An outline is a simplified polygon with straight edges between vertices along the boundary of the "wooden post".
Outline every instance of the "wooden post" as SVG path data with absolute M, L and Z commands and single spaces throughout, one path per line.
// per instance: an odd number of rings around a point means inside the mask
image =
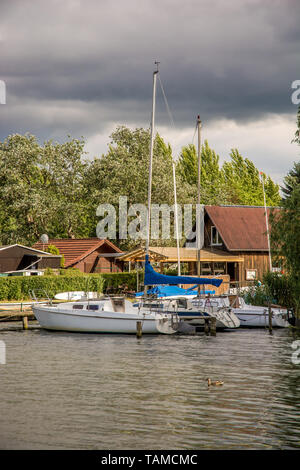
M 136 324 L 136 334 L 137 338 L 141 338 L 142 336 L 142 323 L 141 321 L 137 321 Z
M 214 317 L 212 317 L 210 321 L 210 331 L 212 336 L 216 336 L 216 318 Z
M 28 329 L 28 318 L 27 316 L 23 316 L 22 321 L 23 329 L 26 330 Z
M 268 310 L 269 326 L 269 333 L 272 334 L 272 311 L 270 301 L 268 303 Z
M 210 330 L 209 321 L 208 317 L 207 319 L 206 317 L 204 320 L 204 331 L 206 335 L 208 335 Z

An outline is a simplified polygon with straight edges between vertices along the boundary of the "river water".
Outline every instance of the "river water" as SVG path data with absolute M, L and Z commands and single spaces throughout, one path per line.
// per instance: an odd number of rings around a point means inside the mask
M 250 330 L 244 329 L 219 333 L 214 337 L 202 335 L 190 336 L 144 336 L 140 339 L 129 335 L 106 335 L 48 332 L 39 328 L 25 331 L 18 329 L 12 323 L 0 324 L 0 339 L 6 344 L 6 364 L 0 364 L 0 449 L 56 449 L 155 450 L 248 449 L 300 449 L 300 366 L 291 361 L 293 350 L 291 345 L 296 338 L 291 331 L 283 329 L 273 331 L 273 336 L 263 329 Z M 207 387 L 206 377 L 225 381 L 222 387 Z

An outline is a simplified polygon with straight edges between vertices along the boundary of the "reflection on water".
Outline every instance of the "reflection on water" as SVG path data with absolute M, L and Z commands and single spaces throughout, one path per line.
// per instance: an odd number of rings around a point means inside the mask
M 255 449 L 285 449 L 300 448 L 299 399 L 300 366 L 291 362 L 293 335 L 289 330 L 275 330 L 271 337 L 266 330 L 242 330 L 220 333 L 216 337 L 196 336 L 144 336 L 140 341 L 133 336 L 54 333 L 41 330 L 13 331 L 10 324 L 6 331 L 0 331 L 0 339 L 6 342 L 7 365 L 0 365 L 0 448 L 21 449 Z M 224 386 L 219 388 L 207 388 L 206 377 L 224 380 Z

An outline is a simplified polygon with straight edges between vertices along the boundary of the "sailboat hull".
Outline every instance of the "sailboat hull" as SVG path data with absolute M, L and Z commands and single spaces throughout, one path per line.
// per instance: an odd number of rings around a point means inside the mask
M 172 334 L 176 332 L 178 327 L 178 319 L 176 315 L 172 316 L 158 313 L 152 314 L 141 314 L 133 312 L 128 313 L 124 312 L 104 311 L 95 313 L 85 309 L 78 311 L 74 311 L 63 306 L 33 305 L 32 309 L 41 327 L 49 330 L 62 331 L 92 333 L 136 334 L 137 330 L 137 322 L 142 322 L 142 334 Z

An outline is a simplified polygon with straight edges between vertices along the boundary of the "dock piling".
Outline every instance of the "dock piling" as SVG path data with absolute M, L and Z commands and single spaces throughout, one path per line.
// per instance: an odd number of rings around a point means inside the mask
M 210 320 L 210 332 L 212 336 L 216 336 L 216 318 L 214 317 L 213 316 Z
M 272 311 L 270 301 L 268 303 L 268 312 L 269 328 L 269 333 L 272 334 Z
M 23 330 L 27 330 L 28 328 L 28 318 L 27 316 L 23 316 L 22 320 Z
M 141 321 L 137 321 L 136 324 L 136 334 L 137 338 L 141 338 L 142 336 L 142 323 Z
M 206 335 L 209 335 L 210 329 L 209 320 L 210 319 L 206 318 L 204 320 L 204 331 Z

